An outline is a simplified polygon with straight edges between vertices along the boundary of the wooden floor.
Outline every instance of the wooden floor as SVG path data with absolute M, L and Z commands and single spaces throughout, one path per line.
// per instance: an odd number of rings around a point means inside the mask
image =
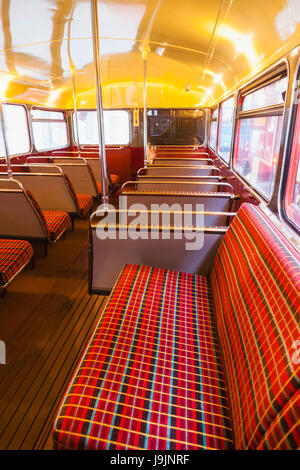
M 50 246 L 47 258 L 43 258 L 42 254 L 37 257 L 35 270 L 27 270 L 9 287 L 7 296 L 0 300 L 0 339 L 6 342 L 7 365 L 0 365 L 0 449 L 38 449 L 51 448 L 51 429 L 58 404 L 81 354 L 100 316 L 106 301 L 105 297 L 88 295 L 87 290 L 88 262 L 88 221 L 75 221 L 75 231 L 67 234 L 67 239 Z

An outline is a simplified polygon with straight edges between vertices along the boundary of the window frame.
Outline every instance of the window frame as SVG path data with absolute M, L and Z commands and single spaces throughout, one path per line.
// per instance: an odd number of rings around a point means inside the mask
M 295 69 L 294 79 L 292 83 L 291 104 L 291 110 L 288 125 L 287 145 L 285 147 L 283 169 L 280 181 L 279 196 L 279 207 L 280 215 L 284 222 L 290 227 L 299 235 L 300 233 L 300 228 L 293 220 L 289 218 L 286 209 L 286 201 L 289 179 L 289 173 L 293 159 L 293 152 L 296 126 L 298 115 L 300 115 L 300 58 Z
M 124 148 L 129 147 L 131 142 L 132 142 L 132 114 L 130 109 L 128 108 L 108 108 L 103 110 L 104 112 L 107 111 L 124 111 L 127 113 L 128 117 L 128 122 L 129 126 L 128 133 L 128 142 L 125 144 L 107 144 L 105 141 L 105 147 L 120 147 Z M 75 112 L 74 108 L 71 112 L 71 126 L 73 139 L 73 143 L 77 145 L 78 145 L 78 143 L 76 137 L 75 118 L 74 120 Z M 76 111 L 79 112 L 87 112 L 92 111 L 97 113 L 97 109 L 93 108 L 81 108 Z M 79 148 L 81 148 L 88 147 L 92 145 L 98 145 L 96 144 L 88 144 L 79 142 Z
M 210 126 L 208 140 L 208 146 L 211 150 L 217 154 L 218 143 L 219 139 L 219 111 L 220 103 L 218 103 L 218 105 L 211 109 L 210 122 Z M 216 148 L 211 147 L 210 143 L 211 131 L 211 123 L 213 122 L 217 122 L 217 127 L 216 144 Z M 213 114 L 216 110 L 218 113 L 216 118 L 213 118 Z
M 38 152 L 50 152 L 54 150 L 63 149 L 68 148 L 70 145 L 70 135 L 68 123 L 67 111 L 63 109 L 55 108 L 47 108 L 40 106 L 32 106 L 30 110 L 30 116 L 32 128 L 32 137 L 34 145 L 35 150 Z M 40 150 L 37 149 L 35 139 L 33 127 L 33 123 L 36 122 L 58 122 L 60 123 L 64 121 L 65 122 L 66 128 L 67 141 L 66 145 L 61 146 L 59 147 L 51 148 L 47 148 Z M 32 111 L 34 110 L 38 110 L 48 112 L 59 112 L 63 114 L 64 118 L 63 120 L 47 119 L 33 119 L 32 116 Z
M 218 126 L 216 151 L 215 151 L 218 156 L 226 166 L 230 168 L 233 157 L 233 152 L 235 137 L 235 133 L 237 118 L 236 114 L 237 110 L 237 106 L 236 95 L 233 93 L 223 100 L 218 104 L 219 111 L 218 112 Z M 224 103 L 230 100 L 231 99 L 235 100 L 234 101 L 233 114 L 232 131 L 231 140 L 230 153 L 228 162 L 225 160 L 219 152 L 220 134 L 221 123 L 220 116 L 221 108 Z
M 238 128 L 239 122 L 244 119 L 259 118 L 266 117 L 281 116 L 284 123 L 284 117 L 286 106 L 286 100 L 289 84 L 289 70 L 288 65 L 285 61 L 280 63 L 277 67 L 268 72 L 267 77 L 265 73 L 257 79 L 254 83 L 247 84 L 244 88 L 240 89 L 237 95 L 234 128 L 231 162 L 231 168 L 235 176 L 241 180 L 249 189 L 263 201 L 270 205 L 276 189 L 277 172 L 279 167 L 280 156 L 282 140 L 284 137 L 283 126 L 281 130 L 279 150 L 279 156 L 275 172 L 272 191 L 269 198 L 264 195 L 261 191 L 239 173 L 234 164 L 234 158 L 237 145 Z M 287 76 L 287 86 L 285 98 L 283 103 L 254 109 L 245 111 L 242 110 L 242 101 L 244 97 L 279 80 Z
M 6 105 L 10 105 L 22 107 L 24 108 L 25 112 L 26 121 L 27 129 L 29 144 L 29 151 L 16 154 L 9 154 L 9 157 L 16 157 L 24 155 L 29 155 L 32 153 L 33 149 L 33 144 L 31 136 L 29 119 L 29 115 L 27 106 L 25 104 L 9 102 L 10 101 L 3 101 L 1 106 Z M 5 155 L 4 157 L 0 157 L 1 158 L 5 158 Z M 7 139 L 7 134 L 6 137 Z

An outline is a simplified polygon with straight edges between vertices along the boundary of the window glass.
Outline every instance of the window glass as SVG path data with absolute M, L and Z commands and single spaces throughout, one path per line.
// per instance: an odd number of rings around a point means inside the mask
M 174 110 L 168 109 L 153 109 L 148 111 L 148 140 L 151 145 L 200 145 L 204 143 L 205 139 L 205 112 L 200 109 L 178 109 Z
M 210 129 L 210 133 L 209 146 L 214 150 L 216 150 L 217 146 L 217 142 L 218 122 L 218 109 L 215 109 L 212 114 L 212 117 Z
M 220 110 L 219 127 L 219 131 L 218 154 L 229 164 L 230 157 L 231 145 L 233 129 L 234 111 L 234 96 L 221 104 Z
M 263 117 L 240 119 L 238 123 L 236 145 L 234 157 L 234 167 L 243 178 L 247 181 L 264 196 L 268 199 L 271 197 L 275 180 L 275 175 L 278 159 L 279 150 L 282 125 L 282 116 L 271 116 L 267 117 Z
M 153 109 L 148 111 L 148 140 L 151 145 L 171 145 L 172 139 L 172 111 L 167 109 Z
M 127 111 L 123 110 L 104 110 L 104 121 L 105 143 L 107 145 L 127 145 L 129 142 L 129 116 Z M 93 110 L 87 111 L 78 111 L 77 115 L 78 119 L 79 140 L 80 144 L 91 144 L 89 145 L 97 144 L 99 140 L 98 133 L 97 112 Z M 75 137 L 77 141 L 76 130 L 75 132 Z M 76 128 L 75 124 L 73 128 Z
M 61 147 L 67 146 L 68 142 L 67 127 L 65 119 L 63 112 L 55 111 L 49 111 L 37 109 L 32 109 L 32 119 L 34 139 L 36 148 L 38 151 Z
M 247 111 L 255 109 L 284 103 L 284 93 L 287 88 L 287 76 L 276 81 L 249 94 L 244 97 L 242 107 L 242 111 Z
M 62 112 L 53 111 L 49 111 L 37 109 L 32 109 L 32 118 L 35 119 L 40 119 L 44 120 L 48 119 L 53 120 L 59 120 L 64 121 L 64 113 Z
M 300 229 L 300 108 L 298 105 L 298 112 L 294 134 L 294 139 L 289 170 L 288 180 L 286 189 L 285 202 L 285 208 L 287 217 Z
M 30 142 L 26 112 L 26 110 L 23 105 L 3 104 L 3 111 L 5 122 L 6 128 L 6 132 L 9 154 L 12 155 L 27 153 L 30 151 Z M 1 155 L 4 155 L 4 149 L 1 145 Z

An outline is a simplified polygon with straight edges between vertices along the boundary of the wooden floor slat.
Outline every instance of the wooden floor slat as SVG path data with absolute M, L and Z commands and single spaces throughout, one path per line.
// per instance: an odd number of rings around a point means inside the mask
M 88 221 L 77 221 L 75 232 L 68 234 L 67 239 L 50 248 L 48 258 L 44 259 L 37 259 L 35 271 L 26 270 L 11 286 L 7 297 L 0 300 L 0 339 L 6 341 L 7 351 L 7 364 L 0 367 L 0 449 L 32 449 L 51 448 L 51 440 L 49 436 L 58 405 L 86 344 L 98 321 L 106 301 L 105 297 L 88 295 L 87 288 L 88 265 L 87 246 Z

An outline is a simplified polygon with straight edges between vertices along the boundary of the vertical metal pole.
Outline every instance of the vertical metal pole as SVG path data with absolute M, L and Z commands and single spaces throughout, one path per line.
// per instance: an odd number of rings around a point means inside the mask
M 104 206 L 108 201 L 108 180 L 107 171 L 106 156 L 104 134 L 104 120 L 103 107 L 102 90 L 101 75 L 100 56 L 99 37 L 98 14 L 98 9 L 97 0 L 91 0 L 91 15 L 93 38 L 93 46 L 94 58 L 96 74 L 96 85 L 97 107 L 98 126 L 99 142 L 99 154 L 101 170 L 102 199 Z
M 143 60 L 144 64 L 144 77 L 143 98 L 143 106 L 144 106 L 143 110 L 144 136 L 144 167 L 148 167 L 147 149 L 148 145 L 147 138 L 148 140 L 147 115 L 147 56 L 145 52 L 144 54 Z
M 81 152 L 79 136 L 78 116 L 77 111 L 77 100 L 76 96 L 75 79 L 75 71 L 73 70 L 71 71 L 72 75 L 72 82 L 73 94 L 74 112 L 73 117 L 74 115 L 74 120 L 76 135 L 76 139 L 78 154 L 79 157 L 81 157 Z
M 0 116 L 1 126 L 0 124 L 1 129 L 2 139 L 3 139 L 5 155 L 7 167 L 7 174 L 9 179 L 13 178 L 9 153 L 8 143 L 7 141 L 6 126 L 3 111 L 2 103 L 0 100 Z

